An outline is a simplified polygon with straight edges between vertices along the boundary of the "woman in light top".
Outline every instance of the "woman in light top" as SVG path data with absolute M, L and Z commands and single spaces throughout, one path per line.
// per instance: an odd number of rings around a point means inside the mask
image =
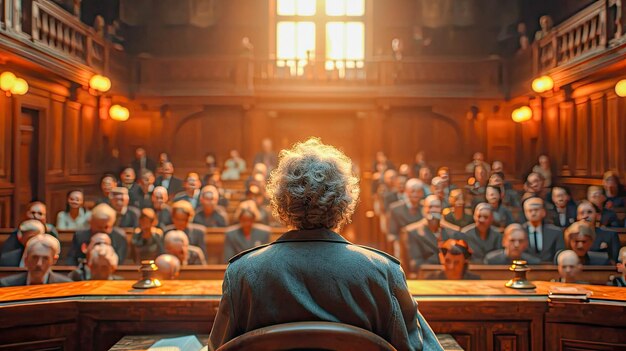
M 84 201 L 83 191 L 78 190 L 72 190 L 67 193 L 66 210 L 58 212 L 56 226 L 60 230 L 77 230 L 88 229 L 89 225 L 89 221 L 92 214 L 83 207 Z

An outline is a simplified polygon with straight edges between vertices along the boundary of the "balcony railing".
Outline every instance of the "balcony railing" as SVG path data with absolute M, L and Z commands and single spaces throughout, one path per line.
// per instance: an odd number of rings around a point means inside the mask
M 87 66 L 88 70 L 109 75 L 109 70 L 114 69 L 115 78 L 126 82 L 130 77 L 130 71 L 126 56 L 121 48 L 106 40 L 91 27 L 84 24 L 76 17 L 62 9 L 54 3 L 48 0 L 0 0 L 0 33 L 25 45 L 25 49 L 31 49 L 47 54 L 38 56 L 52 56 L 61 61 Z M 114 59 L 121 62 L 110 62 Z

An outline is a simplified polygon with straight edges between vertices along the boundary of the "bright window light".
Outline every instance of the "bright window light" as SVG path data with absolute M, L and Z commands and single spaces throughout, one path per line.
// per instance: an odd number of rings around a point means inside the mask
M 311 16 L 315 15 L 316 11 L 316 0 L 277 0 L 277 14 L 281 16 Z
M 336 60 L 347 60 L 358 61 L 364 59 L 364 24 L 361 22 L 329 22 L 326 26 L 326 55 L 327 59 Z
M 364 0 L 328 0 L 325 2 L 326 8 L 326 14 L 329 16 L 363 16 L 365 8 L 364 4 Z

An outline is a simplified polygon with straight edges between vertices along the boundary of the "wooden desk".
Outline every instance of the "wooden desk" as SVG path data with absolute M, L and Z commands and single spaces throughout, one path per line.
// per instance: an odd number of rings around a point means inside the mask
M 96 281 L 37 286 L 2 288 L 0 292 L 0 349 L 35 349 L 61 347 L 65 350 L 107 350 L 125 335 L 142 335 L 158 333 L 183 334 L 208 334 L 219 303 L 222 281 L 216 280 L 199 281 L 167 281 L 163 287 L 146 290 L 131 289 L 132 281 Z M 603 343 L 603 350 L 616 350 L 626 344 L 626 290 L 622 288 L 580 285 L 594 292 L 588 303 L 574 303 L 548 302 L 547 294 L 551 286 L 573 286 L 569 284 L 536 282 L 537 288 L 532 290 L 516 290 L 505 288 L 503 281 L 409 281 L 407 285 L 419 304 L 419 308 L 436 333 L 451 334 L 465 350 L 526 350 L 593 349 L 594 343 Z

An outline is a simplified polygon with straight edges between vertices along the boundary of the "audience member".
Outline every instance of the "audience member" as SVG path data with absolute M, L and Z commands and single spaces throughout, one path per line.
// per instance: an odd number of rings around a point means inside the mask
M 167 203 L 169 199 L 167 189 L 161 186 L 156 186 L 152 193 L 152 198 L 151 200 L 153 208 L 154 209 L 158 220 L 156 226 L 164 231 L 167 226 L 172 224 L 171 212 L 171 208 Z
M 525 184 L 525 188 L 526 192 L 531 193 L 533 196 L 538 197 L 545 201 L 547 200 L 547 190 L 545 187 L 545 179 L 542 173 L 532 172 L 527 177 Z
M 439 244 L 449 239 L 455 238 L 458 234 L 454 228 L 446 223 L 441 221 L 441 202 L 437 195 L 430 195 L 425 198 L 422 210 L 424 218 L 405 227 L 407 233 L 408 249 L 410 261 L 410 271 L 417 271 L 422 264 L 437 264 L 440 262 L 439 257 Z
M 487 174 L 491 173 L 491 169 L 489 165 L 484 159 L 484 155 L 480 152 L 477 152 L 473 154 L 472 162 L 468 163 L 465 168 L 466 173 L 474 173 L 475 166 L 476 167 L 480 165 L 483 167 Z
M 138 226 L 138 214 L 139 210 L 137 208 L 129 206 L 129 200 L 128 189 L 124 187 L 117 187 L 112 190 L 110 194 L 111 200 L 111 206 L 116 212 L 116 219 L 115 226 L 123 228 L 134 228 Z
M 437 176 L 431 180 L 431 185 L 430 189 L 432 194 L 436 195 L 439 199 L 441 203 L 442 207 L 449 207 L 448 199 L 446 194 L 446 190 L 448 190 L 446 183 L 441 177 Z
M 244 172 L 246 168 L 246 163 L 244 159 L 240 157 L 238 151 L 233 149 L 230 153 L 230 157 L 225 163 L 225 168 L 221 175 L 221 179 L 226 180 L 239 180 L 242 172 Z
M 86 257 L 85 253 L 80 248 L 89 243 L 92 236 L 97 233 L 107 233 L 110 237 L 112 246 L 122 262 L 126 256 L 127 246 L 126 236 L 123 230 L 114 226 L 116 218 L 116 211 L 107 204 L 100 204 L 92 209 L 92 214 L 90 222 L 90 229 L 76 231 L 72 240 L 72 245 L 68 254 L 66 264 L 75 266 L 79 264 L 79 259 Z
M 24 267 L 23 255 L 27 244 L 30 239 L 37 235 L 45 234 L 45 227 L 39 220 L 33 219 L 29 219 L 22 222 L 18 227 L 16 235 L 18 241 L 20 245 L 12 250 L 3 252 L 0 257 L 0 266 L 17 267 Z
M 72 190 L 68 192 L 66 200 L 66 206 L 65 210 L 59 212 L 57 216 L 56 226 L 61 230 L 80 230 L 88 228 L 91 213 L 83 207 L 84 203 L 84 196 L 82 191 L 78 190 Z
M 269 201 L 263 192 L 264 191 L 253 184 L 246 192 L 246 198 L 253 201 L 256 204 L 259 215 L 255 222 L 267 225 L 274 225 L 281 226 L 273 217 L 268 207 L 269 205 Z M 237 218 L 234 219 L 237 221 Z
M 603 176 L 603 185 L 605 196 L 606 196 L 605 207 L 609 209 L 620 208 L 626 207 L 626 193 L 624 188 L 621 184 L 617 173 L 612 171 L 606 171 Z
M 198 207 L 199 203 L 201 182 L 197 173 L 192 172 L 187 174 L 184 183 L 184 191 L 180 192 L 174 196 L 173 202 L 182 201 L 180 200 L 186 201 L 190 203 L 194 209 Z
M 598 221 L 600 217 L 598 210 L 593 204 L 586 200 L 584 200 L 578 205 L 577 212 L 577 220 L 587 222 L 593 230 L 595 234 L 595 239 L 590 250 L 596 252 L 606 253 L 613 262 L 616 262 L 620 246 L 619 235 L 615 232 L 600 229 Z
M 157 274 L 160 279 L 165 280 L 173 280 L 178 279 L 180 273 L 181 267 L 181 262 L 176 256 L 168 254 L 162 254 L 157 257 L 154 262 L 158 268 Z
M 267 138 L 262 140 L 262 150 L 256 154 L 254 159 L 253 164 L 261 163 L 265 165 L 268 171 L 268 172 L 272 170 L 276 167 L 278 158 L 276 152 L 273 151 L 273 147 L 271 139 Z
M 481 278 L 478 275 L 474 274 L 469 271 L 469 264 L 472 257 L 472 250 L 465 240 L 449 239 L 441 244 L 440 249 L 440 258 L 443 270 L 429 275 L 426 279 L 445 280 L 478 280 Z
M 418 176 L 418 179 L 424 184 L 423 186 L 423 190 L 424 196 L 427 196 L 432 194 L 430 186 L 433 178 L 431 169 L 427 166 L 425 166 L 420 169 Z
M 486 203 L 479 203 L 474 210 L 474 223 L 463 228 L 459 237 L 465 240 L 471 249 L 472 253 L 471 259 L 473 263 L 482 263 L 487 253 L 502 248 L 502 236 L 493 225 L 493 211 L 490 205 Z
M 219 174 L 219 168 L 217 159 L 216 155 L 212 152 L 210 152 L 205 155 L 205 164 L 207 171 L 207 173 L 203 176 L 202 183 L 204 186 L 208 185 L 209 181 L 209 179 L 213 177 L 215 174 Z
M 412 177 L 418 177 L 419 175 L 420 169 L 423 167 L 427 167 L 427 165 L 424 151 L 420 151 L 416 153 L 414 161 L 412 168 Z
M 140 209 L 153 207 L 152 200 L 152 194 L 154 190 L 155 186 L 155 177 L 152 171 L 146 169 L 142 171 L 141 176 L 139 183 L 139 190 L 137 194 L 138 196 L 135 200 L 131 199 L 131 205 Z
M 493 213 L 494 221 L 492 225 L 498 229 L 502 233 L 507 226 L 514 222 L 513 216 L 510 210 L 502 204 L 503 198 L 502 200 L 501 188 L 494 186 L 487 186 L 485 191 L 485 195 L 487 202 L 493 209 Z
M 117 181 L 116 177 L 112 174 L 104 174 L 100 181 L 100 186 L 102 194 L 103 195 L 96 200 L 96 205 L 103 203 L 110 205 L 110 193 L 113 188 L 117 186 Z
M 443 210 L 444 218 L 445 222 L 457 226 L 456 230 L 459 231 L 463 228 L 473 223 L 473 218 L 471 214 L 466 212 L 463 190 L 461 189 L 453 189 L 450 193 L 449 200 L 450 208 Z
M 72 281 L 81 281 L 88 280 L 91 275 L 87 263 L 93 249 L 101 245 L 111 246 L 111 238 L 108 234 L 104 233 L 97 233 L 92 235 L 90 239 L 88 244 L 84 242 L 81 246 L 81 252 L 86 255 L 84 259 L 79 259 L 79 262 L 77 268 L 69 273 L 68 276 Z
M 168 161 L 163 164 L 162 169 L 162 175 L 158 177 L 155 182 L 155 186 L 161 186 L 167 189 L 169 197 L 172 197 L 177 194 L 184 190 L 183 186 L 183 182 L 181 179 L 174 176 L 174 167 L 172 163 Z
M 206 261 L 204 253 L 196 247 L 189 244 L 189 239 L 185 232 L 178 230 L 171 230 L 166 233 L 164 237 L 164 245 L 165 253 L 170 254 L 177 257 L 183 266 L 192 265 L 206 265 Z
M 613 227 L 621 227 L 620 223 L 616 214 L 613 210 L 609 209 L 604 206 L 606 199 L 603 188 L 599 186 L 589 186 L 587 192 L 587 200 L 593 204 L 597 209 L 600 216 L 599 224 L 602 226 Z
M 71 282 L 69 278 L 57 273 L 54 273 L 51 269 L 58 259 L 60 254 L 60 243 L 56 238 L 48 234 L 40 234 L 31 238 L 26 244 L 24 252 L 24 265 L 27 269 L 27 272 L 19 273 L 5 277 L 0 279 L 0 287 L 31 285 Z
M 420 205 L 423 195 L 424 183 L 418 179 L 412 178 L 407 181 L 405 188 L 405 193 L 404 200 L 396 202 L 390 205 L 388 227 L 388 241 L 392 243 L 394 252 L 398 257 L 399 253 L 399 244 L 398 242 L 400 230 L 405 226 L 411 223 L 416 222 L 422 219 Z
M 550 188 L 552 184 L 552 175 L 549 158 L 545 155 L 541 155 L 538 159 L 538 164 L 533 167 L 532 172 L 536 173 L 541 174 L 544 180 L 543 187 Z
M 578 275 L 583 271 L 583 266 L 580 261 L 579 257 L 575 251 L 569 250 L 565 250 L 560 252 L 557 256 L 557 261 L 559 276 L 559 278 L 553 280 L 554 282 L 569 283 L 585 283 L 578 280 Z
M 379 191 L 381 195 L 382 199 L 382 206 L 381 213 L 386 213 L 389 209 L 391 204 L 396 201 L 400 200 L 399 194 L 398 179 L 400 178 L 397 173 L 395 169 L 386 169 L 383 174 L 383 182 L 379 186 Z
M 553 206 L 550 206 L 546 219 L 546 223 L 549 223 L 561 228 L 565 228 L 567 227 L 576 221 L 577 213 L 576 206 L 570 203 L 570 196 L 564 188 L 558 187 L 552 187 L 552 198 Z
M 46 233 L 58 238 L 58 234 L 56 228 L 51 224 L 46 223 L 47 219 L 47 211 L 46 206 L 43 202 L 36 201 L 29 204 L 25 217 L 25 219 L 31 219 L 40 221 L 45 227 Z M 18 235 L 19 228 L 16 228 L 9 236 L 6 240 L 2 246 L 0 250 L 0 255 L 4 255 L 4 253 L 16 250 L 17 249 L 23 250 L 24 246 L 18 239 Z
M 529 244 L 527 230 L 517 223 L 509 224 L 504 231 L 502 242 L 503 249 L 499 249 L 488 253 L 485 257 L 484 263 L 492 265 L 508 265 L 512 264 L 514 260 L 523 260 L 530 264 L 540 264 L 541 260 L 537 257 L 533 256 L 526 252 Z
M 141 209 L 141 212 L 139 218 L 139 227 L 135 229 L 132 239 L 132 243 L 134 248 L 134 259 L 135 263 L 140 263 L 144 260 L 153 260 L 164 251 L 162 242 L 163 232 L 156 226 L 158 222 L 155 211 L 149 208 Z
M 181 231 L 187 235 L 189 243 L 194 246 L 199 248 L 206 259 L 207 256 L 206 245 L 204 236 L 206 229 L 203 225 L 192 223 L 192 219 L 194 218 L 195 212 L 193 208 L 189 202 L 182 200 L 175 202 L 172 206 L 172 225 L 166 227 L 165 234 L 174 229 Z
M 140 147 L 135 150 L 135 157 L 131 163 L 131 167 L 132 167 L 136 175 L 142 174 L 144 170 L 148 170 L 152 172 L 156 172 L 156 166 L 157 166 L 155 161 L 147 157 L 145 149 Z
M 564 248 L 563 233 L 560 228 L 544 222 L 546 215 L 546 211 L 544 205 L 544 201 L 538 197 L 532 197 L 525 200 L 523 205 L 526 221 L 523 225 L 528 234 L 529 244 L 528 248 L 526 252 L 541 259 L 544 262 L 553 262 L 555 253 Z
M 254 222 L 260 217 L 255 201 L 248 200 L 242 202 L 237 209 L 234 217 L 238 220 L 239 224 L 233 226 L 228 228 L 225 234 L 224 249 L 224 263 L 228 263 L 229 259 L 243 251 L 247 250 L 260 245 L 269 243 L 270 237 L 270 229 L 268 226 Z
M 217 204 L 219 199 L 219 194 L 217 189 L 212 185 L 207 185 L 202 188 L 200 198 L 200 205 L 201 203 L 200 211 L 196 213 L 193 219 L 193 223 L 200 224 L 206 227 L 226 227 L 228 224 L 228 216 L 225 209 Z
M 618 263 L 617 261 L 616 267 L 619 273 L 621 273 L 621 276 L 615 277 L 611 282 L 613 286 L 624 287 L 626 287 L 626 246 L 625 246 L 620 249 L 619 254 Z
M 131 199 L 133 203 L 137 202 L 140 197 L 140 190 L 139 186 L 136 182 L 136 174 L 132 167 L 127 167 L 121 172 L 120 177 L 119 187 L 123 187 L 127 189 L 128 193 L 129 199 Z
M 86 272 L 86 280 L 123 280 L 123 278 L 114 274 L 118 266 L 119 259 L 112 246 L 108 245 L 97 245 L 91 251 L 87 263 L 88 270 Z
M 519 209 L 521 206 L 519 195 L 512 187 L 509 182 L 508 188 L 505 179 L 504 173 L 500 172 L 493 172 L 493 170 L 488 180 L 488 186 L 495 186 L 499 188 L 502 196 L 502 204 L 508 208 L 513 214 L 513 209 Z
M 611 265 L 608 255 L 604 252 L 594 252 L 590 250 L 596 236 L 594 231 L 590 224 L 585 221 L 580 221 L 572 224 L 565 230 L 566 248 L 574 251 L 583 265 Z

